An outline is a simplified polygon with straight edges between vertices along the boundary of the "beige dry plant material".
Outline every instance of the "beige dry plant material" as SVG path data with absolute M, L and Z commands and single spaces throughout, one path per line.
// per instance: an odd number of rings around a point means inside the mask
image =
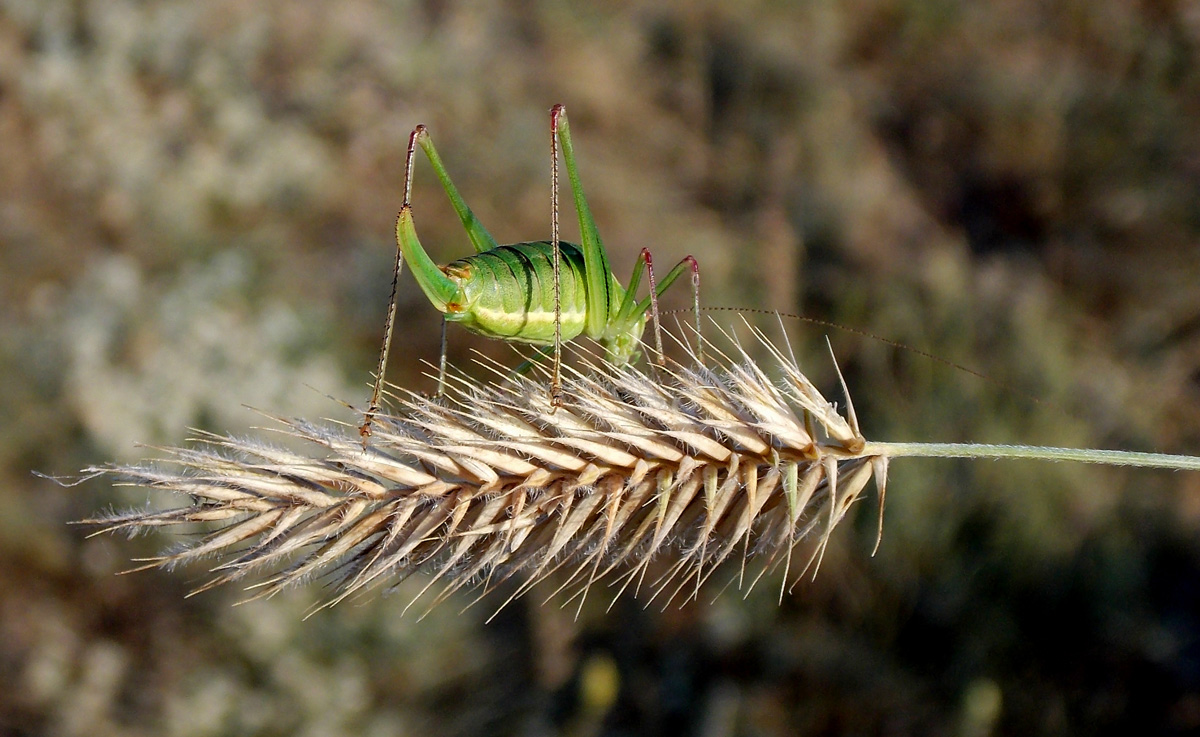
M 583 599 L 596 582 L 608 581 L 615 599 L 630 590 L 663 602 L 697 596 L 703 584 L 723 565 L 738 588 L 753 586 L 766 571 L 782 569 L 780 596 L 807 572 L 816 573 L 832 532 L 873 480 L 878 492 L 880 533 L 889 459 L 901 456 L 1029 457 L 1198 469 L 1200 458 L 997 446 L 870 443 L 861 433 L 848 394 L 844 415 L 803 375 L 791 353 L 756 335 L 778 364 L 773 379 L 735 342 L 734 357 L 647 369 L 617 368 L 586 354 L 567 375 L 566 406 L 552 411 L 543 380 L 497 371 L 492 383 L 457 376 L 443 399 L 400 392 L 395 415 L 382 415 L 366 449 L 352 426 L 281 420 L 284 431 L 312 443 L 320 452 L 296 453 L 260 439 L 207 436 L 191 447 L 171 449 L 167 462 L 88 468 L 90 474 L 116 474 L 123 483 L 169 491 L 191 501 L 169 511 L 135 510 L 86 520 L 115 532 L 199 524 L 206 534 L 142 564 L 141 569 L 215 558 L 212 578 L 198 590 L 242 580 L 256 598 L 317 578 L 332 582 L 335 593 L 324 605 L 424 572 L 428 607 L 462 588 L 474 588 L 481 597 L 509 580 L 502 606 L 544 580 L 553 580 L 552 595 Z

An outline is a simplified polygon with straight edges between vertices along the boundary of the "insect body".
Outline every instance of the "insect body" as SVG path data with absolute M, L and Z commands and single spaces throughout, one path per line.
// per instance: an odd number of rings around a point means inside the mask
M 456 288 L 455 297 L 447 302 L 443 311 L 447 320 L 459 323 L 470 330 L 486 336 L 541 345 L 553 344 L 555 326 L 553 267 L 553 246 L 551 242 L 529 242 L 500 247 L 450 263 L 442 269 Z M 582 251 L 574 244 L 560 243 L 559 319 L 561 338 L 571 340 L 586 329 L 587 312 L 587 289 Z
M 691 267 L 695 307 L 698 316 L 698 266 L 689 254 L 657 283 L 649 250 L 643 249 L 633 269 L 627 290 L 615 278 L 580 183 L 564 107 L 556 104 L 551 113 L 552 191 L 552 239 L 500 246 L 476 218 L 454 186 L 424 126 L 414 128 L 407 153 L 404 200 L 396 224 L 397 252 L 383 345 L 373 395 L 360 430 L 365 440 L 376 412 L 394 323 L 396 285 L 404 260 L 408 261 L 422 290 L 444 319 L 486 336 L 555 348 L 551 397 L 555 405 L 561 404 L 561 343 L 583 334 L 603 344 L 608 362 L 619 366 L 636 359 L 649 310 L 657 317 L 657 299 L 687 268 Z M 476 253 L 443 266 L 437 265 L 420 244 L 413 221 L 410 192 L 416 147 L 423 149 L 464 227 Z M 558 153 L 560 145 L 580 224 L 580 245 L 558 240 Z M 634 297 L 644 272 L 648 274 L 649 295 L 639 301 Z M 662 353 L 661 338 L 656 332 L 658 356 Z M 442 363 L 444 376 L 445 344 L 443 340 Z

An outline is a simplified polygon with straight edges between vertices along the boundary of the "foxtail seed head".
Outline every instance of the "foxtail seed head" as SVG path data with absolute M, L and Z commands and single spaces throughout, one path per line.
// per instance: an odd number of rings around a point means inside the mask
M 666 600 L 692 597 L 724 563 L 740 585 L 753 585 L 766 570 L 782 567 L 784 588 L 818 565 L 831 533 L 874 476 L 882 497 L 888 458 L 868 453 L 850 404 L 845 417 L 819 393 L 791 358 L 760 337 L 779 363 L 779 377 L 770 379 L 741 348 L 714 368 L 673 364 L 650 372 L 586 357 L 564 377 L 565 406 L 553 411 L 542 381 L 511 374 L 488 384 L 459 376 L 442 400 L 403 392 L 395 414 L 378 416 L 366 451 L 353 428 L 284 420 L 285 431 L 311 443 L 311 454 L 284 450 L 262 440 L 211 436 L 156 463 L 90 469 L 117 475 L 130 484 L 177 493 L 190 502 L 170 511 L 136 510 L 86 521 L 114 531 L 202 523 L 209 535 L 145 562 L 147 568 L 216 557 L 212 578 L 202 589 L 231 581 L 249 581 L 257 598 L 320 576 L 334 583 L 334 603 L 351 594 L 395 583 L 418 571 L 427 575 L 432 605 L 460 588 L 476 588 L 482 596 L 511 578 L 510 599 L 553 575 L 559 590 L 581 597 L 599 580 L 611 582 L 615 598 L 628 591 Z M 793 562 L 793 550 L 806 539 L 805 555 Z

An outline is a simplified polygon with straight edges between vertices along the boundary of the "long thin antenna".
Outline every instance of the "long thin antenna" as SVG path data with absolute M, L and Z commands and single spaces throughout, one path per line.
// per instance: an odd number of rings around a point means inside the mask
M 831 321 L 799 314 L 759 308 L 748 308 L 721 306 L 707 306 L 701 307 L 697 304 L 693 309 L 703 312 L 732 312 L 740 314 L 759 314 L 790 319 L 832 329 L 870 339 L 913 354 L 967 374 L 1006 391 L 1014 392 L 1035 404 L 1055 408 L 1055 404 L 1010 384 L 996 379 L 984 373 L 921 349 L 874 333 Z M 664 315 L 677 314 L 686 310 L 674 309 L 665 311 Z

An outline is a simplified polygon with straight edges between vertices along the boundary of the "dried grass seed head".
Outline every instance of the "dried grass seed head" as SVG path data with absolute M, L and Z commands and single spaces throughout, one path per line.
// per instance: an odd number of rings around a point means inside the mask
M 396 393 L 397 413 L 380 417 L 366 451 L 353 428 L 281 419 L 285 431 L 321 449 L 309 456 L 255 439 L 208 436 L 194 447 L 173 449 L 167 462 L 93 469 L 118 474 L 125 482 L 185 495 L 191 504 L 164 512 L 137 510 L 90 520 L 112 531 L 200 523 L 210 530 L 199 540 L 144 562 L 148 567 L 216 557 L 212 579 L 198 590 L 233 581 L 248 581 L 255 598 L 316 578 L 328 579 L 335 589 L 330 603 L 382 585 L 391 586 L 419 571 L 430 577 L 422 592 L 438 588 L 431 605 L 462 588 L 477 588 L 481 596 L 512 580 L 507 601 L 553 575 L 559 592 L 582 598 L 598 580 L 665 600 L 692 597 L 723 563 L 736 560 L 738 586 L 746 585 L 745 564 L 784 568 L 784 587 L 818 565 L 831 533 L 873 477 L 882 491 L 888 469 L 884 455 L 869 455 L 852 413 L 845 417 L 804 376 L 794 360 L 758 334 L 780 367 L 780 378 L 772 381 L 739 344 L 712 367 L 673 362 L 656 369 L 616 368 L 587 353 L 565 374 L 566 406 L 553 410 L 540 377 L 505 375 L 487 383 L 456 374 L 447 397 L 436 399 L 405 391 Z M 792 566 L 793 549 L 810 537 L 814 541 L 802 565 Z

